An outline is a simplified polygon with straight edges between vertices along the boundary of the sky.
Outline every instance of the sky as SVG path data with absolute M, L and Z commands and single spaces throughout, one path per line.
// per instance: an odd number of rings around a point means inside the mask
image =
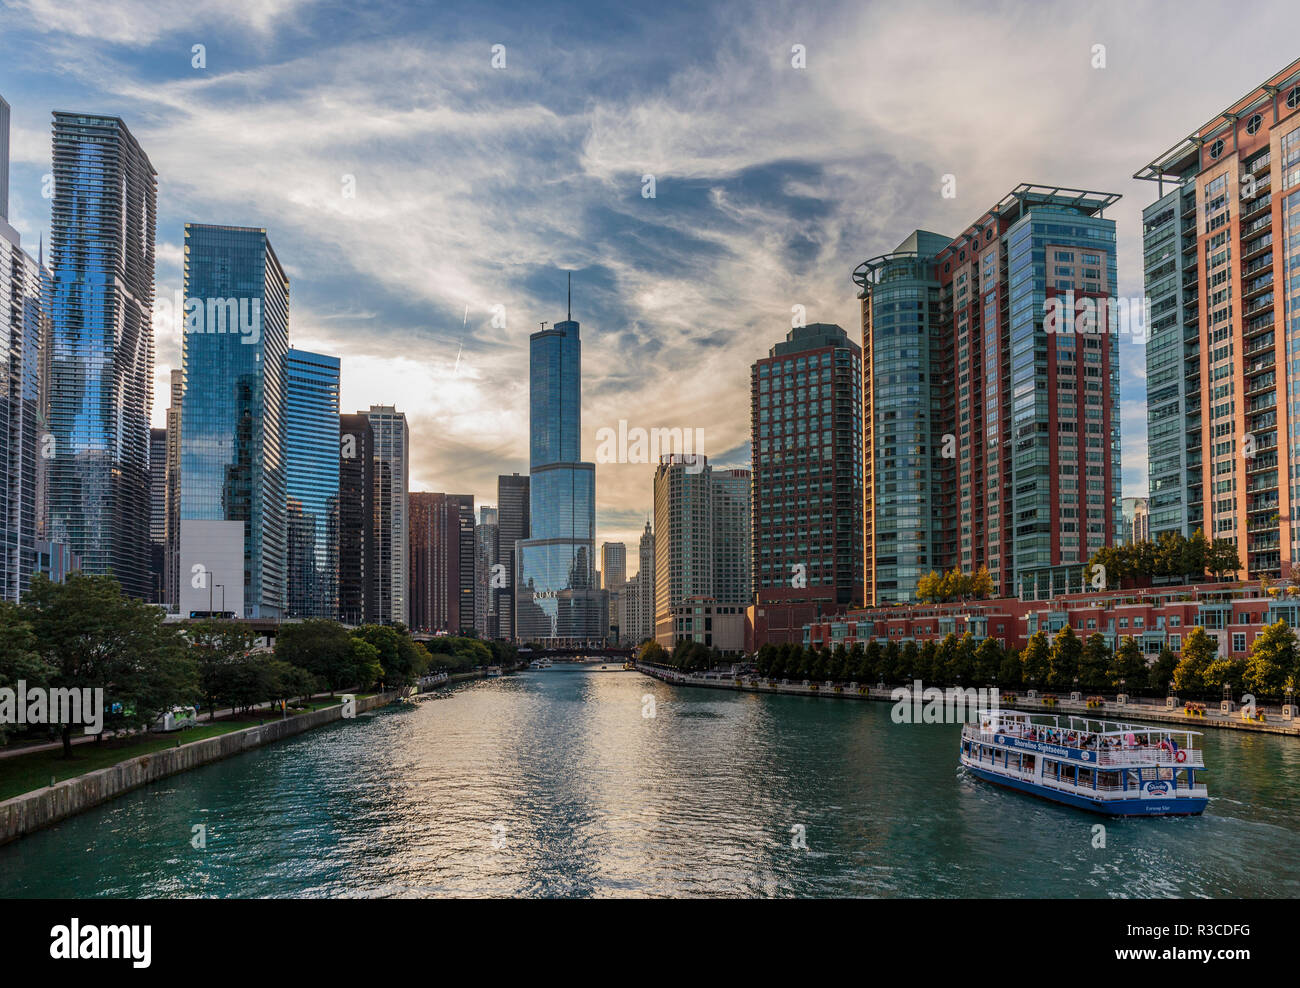
M 862 339 L 852 269 L 863 260 L 892 250 L 916 227 L 956 235 L 1020 182 L 1116 192 L 1121 296 L 1142 295 L 1140 212 L 1157 190 L 1131 175 L 1299 55 L 1294 3 L 1118 2 L 719 3 L 666 1 L 617 7 L 585 2 L 349 3 L 308 0 L 103 0 L 92 5 L 42 0 L 0 0 L 0 93 L 12 106 L 10 220 L 32 252 L 49 227 L 50 112 L 74 110 L 122 116 L 158 171 L 157 296 L 171 300 L 181 289 L 185 222 L 264 227 L 291 280 L 290 345 L 342 357 L 341 410 L 394 403 L 411 426 L 411 489 L 475 494 L 477 504 L 496 504 L 496 476 L 528 469 L 528 334 L 565 316 L 567 271 L 583 342 L 583 458 L 594 461 L 602 427 L 702 429 L 710 463 L 749 465 L 749 368 L 789 331 L 795 306 Z M 597 464 L 597 541 L 627 541 L 630 561 L 654 496 L 650 463 Z M 1146 495 L 1145 357 L 1141 343 L 1121 338 L 1123 495 Z M 171 323 L 157 330 L 154 425 L 164 425 L 168 372 L 180 362 L 180 335 Z

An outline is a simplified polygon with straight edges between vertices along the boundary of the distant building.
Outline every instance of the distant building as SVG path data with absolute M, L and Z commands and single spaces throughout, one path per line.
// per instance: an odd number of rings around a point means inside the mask
M 166 411 L 165 505 L 164 552 L 164 569 L 165 601 L 170 612 L 179 613 L 180 558 L 179 554 L 180 532 L 182 414 L 184 387 L 183 370 L 175 369 L 170 372 L 170 404 Z
M 742 617 L 749 600 L 751 578 L 749 568 L 750 471 L 743 470 L 719 470 L 716 475 L 703 454 L 673 454 L 660 457 L 654 479 L 655 599 L 654 638 L 666 649 L 683 637 L 693 637 L 694 625 L 689 627 L 680 608 L 688 601 L 707 601 L 709 607 L 737 608 Z
M 376 569 L 372 581 L 376 611 L 371 620 L 381 624 L 409 624 L 410 548 L 409 487 L 409 435 L 405 415 L 391 406 L 371 406 L 367 414 L 374 437 L 374 537 Z
M 475 527 L 474 594 L 475 628 L 480 638 L 491 641 L 500 637 L 495 593 L 492 588 L 493 566 L 497 564 L 499 540 L 499 517 L 496 507 L 481 506 Z M 504 569 L 496 572 L 504 574 Z
M 338 610 L 340 448 L 338 430 L 339 414 L 340 358 L 290 347 L 286 362 L 286 494 L 288 525 L 288 616 L 308 618 L 333 618 Z
M 603 640 L 608 616 L 604 597 L 596 585 L 595 532 L 595 464 L 580 461 L 581 431 L 581 347 L 578 322 L 569 318 L 530 335 L 530 536 L 516 544 L 516 637 L 528 641 L 559 643 Z
M 656 555 L 655 536 L 648 517 L 638 544 L 638 566 L 635 613 L 637 617 L 635 625 L 629 634 L 624 637 L 629 641 L 638 644 L 655 637 L 656 587 Z
M 150 428 L 150 561 L 151 583 L 150 602 L 166 604 L 166 545 L 167 489 L 166 463 L 167 453 L 167 429 Z
M 1123 543 L 1128 544 L 1134 544 L 1150 540 L 1149 516 L 1149 498 L 1124 498 L 1122 502 L 1123 510 Z
M 431 633 L 468 634 L 475 630 L 475 528 L 473 495 L 414 492 L 409 495 L 411 526 L 410 537 L 411 549 L 410 626 L 412 630 Z
M 608 607 L 607 628 L 614 641 L 617 641 L 625 635 L 627 629 L 622 629 L 619 612 L 622 598 L 622 589 L 627 581 L 626 572 L 626 546 L 622 543 L 612 543 L 608 542 L 601 545 L 601 586 L 606 592 Z
M 496 571 L 498 580 L 492 591 L 496 606 L 500 638 L 515 641 L 518 637 L 514 618 L 515 610 L 514 586 L 517 579 L 516 550 L 518 542 L 530 536 L 530 477 L 517 474 L 498 476 L 498 547 L 495 563 L 501 567 Z
M 360 413 L 339 415 L 339 548 L 338 621 L 354 626 L 375 621 L 379 612 L 377 571 L 375 511 L 375 472 L 374 437 L 368 414 Z

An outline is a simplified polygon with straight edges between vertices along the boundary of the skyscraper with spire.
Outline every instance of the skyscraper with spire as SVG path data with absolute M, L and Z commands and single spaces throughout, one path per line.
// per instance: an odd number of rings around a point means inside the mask
M 584 641 L 603 637 L 606 618 L 603 596 L 595 584 L 595 552 L 594 463 L 580 462 L 581 430 L 581 348 L 578 322 L 571 319 L 571 282 L 567 319 L 530 335 L 530 538 L 519 541 L 515 564 L 516 638 L 529 641 Z

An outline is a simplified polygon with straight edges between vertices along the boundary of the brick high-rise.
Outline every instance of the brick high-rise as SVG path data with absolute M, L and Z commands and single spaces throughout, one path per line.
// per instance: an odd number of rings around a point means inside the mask
M 1042 594 L 1078 585 L 1085 563 L 1097 548 L 1114 543 L 1120 526 L 1119 339 L 1115 329 L 1116 259 L 1114 222 L 1103 215 L 1118 195 L 1020 184 L 955 239 L 917 230 L 893 252 L 865 261 L 856 271 L 863 322 L 864 466 L 864 575 L 868 605 L 912 600 L 918 578 L 933 569 L 989 570 L 997 595 Z
M 1236 545 L 1245 577 L 1290 576 L 1300 556 L 1300 368 L 1293 358 L 1300 345 L 1300 85 L 1299 59 L 1221 111 L 1134 175 L 1157 183 L 1157 199 L 1143 211 L 1145 284 L 1152 311 L 1147 364 L 1150 535 L 1203 532 L 1207 538 L 1226 538 Z

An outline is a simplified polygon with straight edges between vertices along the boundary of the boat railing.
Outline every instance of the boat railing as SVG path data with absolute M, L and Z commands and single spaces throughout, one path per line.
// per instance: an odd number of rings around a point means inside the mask
M 1096 752 L 1098 756 L 1095 764 L 1102 766 L 1133 767 L 1148 765 L 1199 768 L 1204 768 L 1203 754 L 1200 749 L 1181 747 L 1176 751 L 1154 745 L 1131 747 L 1106 747 L 1082 746 L 1076 742 L 1059 741 L 1040 738 L 1026 738 L 1020 733 L 1001 731 L 986 731 L 975 725 L 967 725 L 963 730 L 963 738 L 995 745 L 999 736 L 1016 738 L 1063 748 Z

